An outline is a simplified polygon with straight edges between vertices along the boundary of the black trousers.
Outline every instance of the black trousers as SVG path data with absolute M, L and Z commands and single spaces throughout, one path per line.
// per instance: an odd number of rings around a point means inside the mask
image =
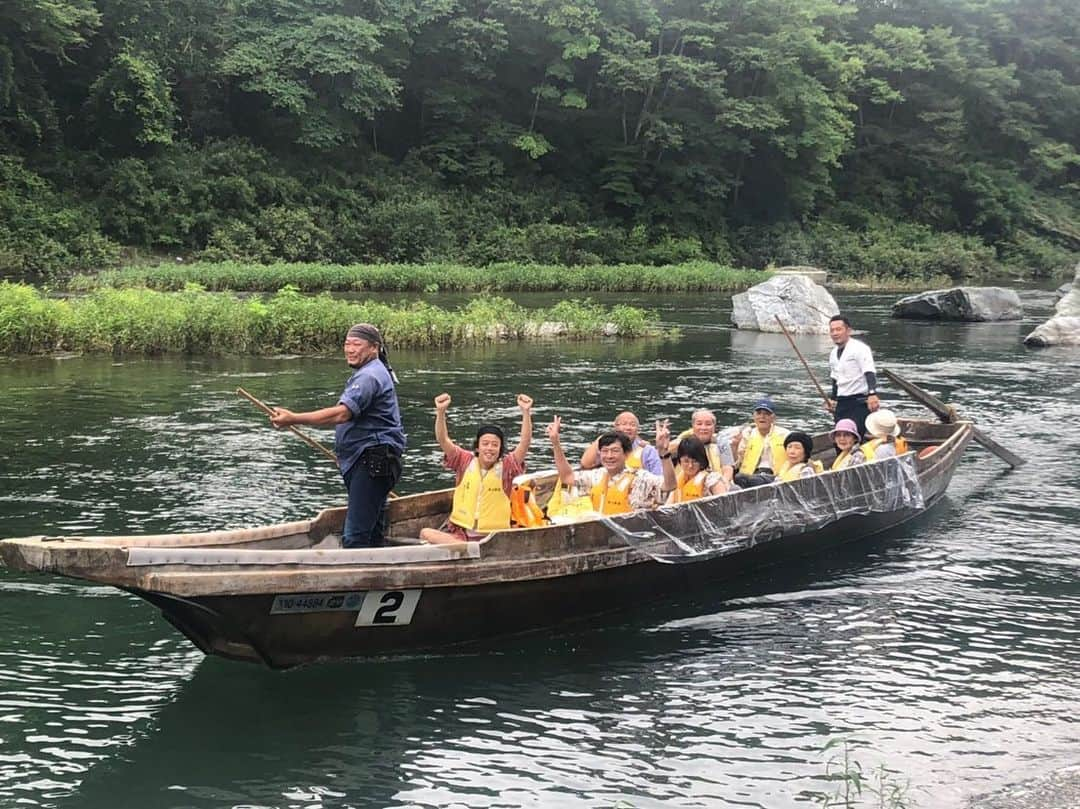
M 387 528 L 386 501 L 390 492 L 400 479 L 402 471 L 401 456 L 396 450 L 386 445 L 377 445 L 366 450 L 343 477 L 349 496 L 343 535 L 343 548 L 376 547 L 384 545 Z
M 845 418 L 854 420 L 857 426 L 860 440 L 865 436 L 865 421 L 870 412 L 868 407 L 866 393 L 852 396 L 838 396 L 836 400 L 836 406 L 834 414 L 835 422 Z

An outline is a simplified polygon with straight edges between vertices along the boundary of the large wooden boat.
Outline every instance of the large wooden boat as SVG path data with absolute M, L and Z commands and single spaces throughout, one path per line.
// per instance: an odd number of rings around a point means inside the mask
M 441 525 L 450 510 L 452 489 L 405 496 L 390 502 L 392 544 L 375 550 L 332 547 L 343 526 L 344 508 L 328 509 L 309 520 L 256 528 L 153 536 L 36 536 L 0 541 L 0 559 L 10 569 L 55 574 L 119 587 L 156 605 L 167 619 L 205 653 L 282 668 L 320 660 L 433 649 L 541 628 L 744 576 L 748 570 L 794 557 L 812 554 L 892 528 L 931 507 L 943 495 L 972 434 L 972 424 L 902 420 L 903 431 L 914 451 L 903 457 L 787 483 L 755 488 L 625 517 L 496 532 L 478 541 L 444 546 L 416 544 L 420 528 Z M 887 505 L 899 475 L 913 482 L 920 498 Z M 829 463 L 833 451 L 826 434 L 815 439 L 815 457 Z

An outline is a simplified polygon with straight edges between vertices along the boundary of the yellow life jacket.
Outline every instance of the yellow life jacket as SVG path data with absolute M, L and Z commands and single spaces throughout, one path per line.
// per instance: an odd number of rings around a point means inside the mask
M 625 464 L 628 468 L 637 469 L 642 468 L 644 445 L 638 445 L 633 447 L 630 453 L 625 457 Z
M 882 444 L 886 443 L 886 439 L 880 438 L 874 438 L 863 444 L 861 448 L 867 461 L 872 461 L 877 460 L 876 455 L 876 451 Z M 909 451 L 908 442 L 902 436 L 898 436 L 894 439 L 895 451 L 897 456 L 901 455 Z
M 676 471 L 677 488 L 673 491 L 668 503 L 686 502 L 700 498 L 705 495 L 705 483 L 709 470 L 702 470 L 691 478 L 687 478 L 681 468 Z
M 752 430 L 745 449 L 743 460 L 739 468 L 740 473 L 748 475 L 754 475 L 765 448 L 766 439 L 755 426 Z M 772 452 L 772 467 L 774 471 L 781 469 L 786 460 L 784 441 L 785 435 L 774 427 L 767 439 Z
M 601 479 L 591 488 L 590 495 L 594 510 L 603 514 L 620 514 L 632 511 L 629 500 L 629 494 L 635 478 L 636 470 L 626 469 L 614 479 L 609 479 L 606 469 Z
M 479 460 L 474 457 L 454 491 L 450 522 L 467 530 L 487 532 L 511 527 L 511 502 L 503 488 L 503 470 L 501 460 L 485 473 L 480 468 Z
M 548 519 L 554 523 L 566 523 L 589 518 L 596 515 L 591 497 L 585 496 L 572 497 L 563 488 L 561 480 L 557 478 L 551 497 L 546 508 Z
M 800 479 L 803 469 L 807 466 L 807 462 L 801 462 L 792 466 L 786 460 L 784 465 L 781 469 L 777 476 L 784 482 L 791 482 Z M 820 461 L 813 460 L 808 463 L 817 475 L 821 473 L 825 470 Z
M 849 462 L 852 456 L 853 450 L 845 450 L 837 455 L 837 456 L 830 468 L 832 470 L 837 470 L 849 467 Z
M 715 441 L 705 445 L 710 470 L 716 472 L 721 472 L 723 467 L 721 461 L 719 448 Z

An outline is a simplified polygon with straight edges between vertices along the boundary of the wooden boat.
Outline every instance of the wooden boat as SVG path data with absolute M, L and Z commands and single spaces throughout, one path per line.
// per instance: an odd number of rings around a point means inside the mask
M 788 483 L 755 488 L 620 518 L 494 532 L 481 540 L 453 546 L 416 544 L 420 528 L 442 524 L 449 511 L 453 489 L 404 496 L 390 503 L 392 545 L 375 549 L 343 549 L 331 547 L 344 522 L 344 508 L 329 509 L 308 520 L 256 528 L 155 536 L 36 536 L 0 541 L 0 558 L 9 569 L 50 573 L 117 586 L 150 602 L 204 653 L 281 668 L 319 660 L 427 650 L 546 627 L 742 576 L 745 571 L 887 530 L 923 512 L 941 498 L 972 435 L 972 424 L 902 420 L 904 434 L 918 453 Z M 810 520 L 799 505 L 832 499 L 858 482 L 883 492 L 891 486 L 889 477 L 903 466 L 922 493 L 918 504 Z M 829 463 L 834 452 L 826 434 L 815 439 L 815 457 Z M 754 515 L 757 532 L 736 526 L 745 515 Z M 693 532 L 704 553 L 686 552 Z M 643 518 L 653 530 L 641 530 Z

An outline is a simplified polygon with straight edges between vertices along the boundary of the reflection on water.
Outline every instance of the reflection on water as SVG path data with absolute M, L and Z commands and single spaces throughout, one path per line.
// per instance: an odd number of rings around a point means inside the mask
M 920 806 L 959 807 L 965 797 L 1076 759 L 1074 713 L 1078 695 L 1078 488 L 1077 451 L 1078 354 L 1060 348 L 1031 353 L 1018 344 L 1028 324 L 957 326 L 891 321 L 891 295 L 841 298 L 875 348 L 879 362 L 935 390 L 1032 463 L 1013 474 L 977 448 L 965 458 L 947 497 L 934 512 L 888 536 L 759 575 L 723 592 L 697 592 L 565 633 L 508 639 L 472 654 L 327 665 L 282 674 L 202 657 L 141 602 L 116 590 L 0 571 L 0 805 L 68 807 L 165 806 L 173 807 L 522 806 L 797 806 L 825 788 L 823 743 L 850 733 L 864 767 L 883 761 L 918 786 Z M 8 361 L 0 364 L 0 534 L 208 529 L 299 518 L 344 498 L 333 467 L 291 436 L 270 430 L 256 409 L 232 393 L 239 385 L 272 402 L 308 409 L 335 398 L 347 371 L 336 358 L 169 360 L 79 358 Z M 540 428 L 556 412 L 566 420 L 567 442 L 579 449 L 622 407 L 682 424 L 699 403 L 715 408 L 722 424 L 738 424 L 761 392 L 778 397 L 784 423 L 822 428 L 821 401 L 782 337 L 729 330 L 727 297 L 665 298 L 661 317 L 685 328 L 678 342 L 503 345 L 441 353 L 395 352 L 410 443 L 405 492 L 446 484 L 431 426 L 431 398 L 452 391 L 451 433 L 465 441 L 478 422 L 494 419 L 516 434 L 515 392 L 528 391 L 538 400 L 534 469 L 550 463 Z M 827 338 L 796 338 L 824 381 Z M 1052 306 L 1052 296 L 1023 293 L 1032 322 Z M 888 395 L 904 414 L 920 413 L 913 404 Z

